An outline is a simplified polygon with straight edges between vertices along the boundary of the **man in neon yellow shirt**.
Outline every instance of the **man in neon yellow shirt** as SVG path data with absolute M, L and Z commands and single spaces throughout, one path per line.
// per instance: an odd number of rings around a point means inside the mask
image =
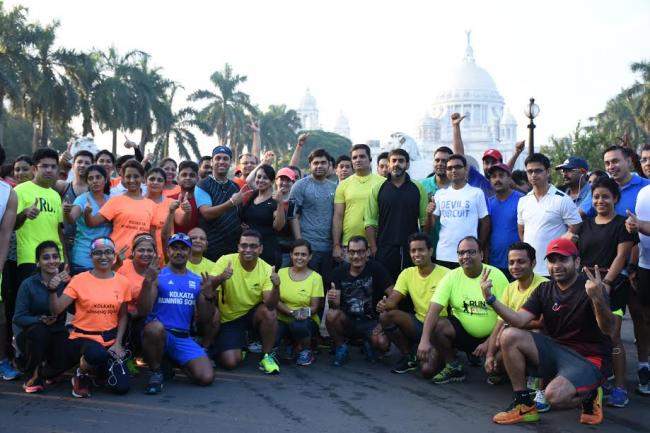
M 377 309 L 380 313 L 380 322 L 384 331 L 390 340 L 400 350 L 402 357 L 391 371 L 398 374 L 405 373 L 417 369 L 417 359 L 412 353 L 413 343 L 418 342 L 422 336 L 423 324 L 429 307 L 430 301 L 440 281 L 450 269 L 432 263 L 433 247 L 430 237 L 424 233 L 418 231 L 409 237 L 407 243 L 411 259 L 415 266 L 404 269 L 399 276 L 391 294 L 378 302 Z M 410 297 L 414 306 L 415 314 L 399 310 L 399 304 L 406 296 Z M 446 310 L 440 314 L 446 316 Z
M 364 217 L 371 191 L 374 185 L 382 183 L 387 179 L 371 172 L 371 150 L 366 144 L 357 144 L 352 147 L 351 156 L 353 166 L 355 173 L 340 183 L 336 189 L 334 201 L 334 213 L 332 222 L 333 258 L 339 262 L 346 258 L 342 245 L 347 245 L 352 236 L 366 236 L 364 224 Z
M 238 245 L 238 253 L 228 254 L 218 259 L 212 271 L 214 287 L 221 286 L 218 295 L 218 307 L 221 317 L 221 326 L 215 342 L 220 364 L 227 369 L 235 369 L 243 360 L 241 350 L 246 344 L 246 331 L 258 330 L 262 343 L 262 357 L 258 368 L 268 374 L 279 373 L 279 367 L 272 352 L 277 333 L 277 321 L 276 308 L 279 298 L 279 289 L 280 281 L 275 269 L 259 258 L 262 251 L 262 236 L 255 230 L 245 230 L 240 237 Z
M 18 276 L 17 281 L 18 285 L 35 271 L 36 267 L 35 249 L 39 244 L 47 240 L 54 241 L 64 254 L 65 261 L 68 262 L 67 252 L 63 247 L 63 213 L 61 197 L 53 187 L 57 179 L 58 165 L 58 155 L 56 151 L 50 148 L 40 148 L 34 153 L 32 158 L 35 171 L 34 179 L 16 186 L 15 190 L 18 201 L 15 227 L 16 231 Z
M 454 358 L 456 349 L 479 356 L 484 355 L 487 348 L 487 338 L 491 333 L 496 323 L 497 316 L 493 309 L 486 304 L 480 286 L 482 269 L 489 269 L 495 296 L 500 297 L 508 282 L 503 273 L 493 266 L 483 264 L 483 247 L 477 237 L 467 236 L 458 243 L 457 252 L 460 267 L 449 272 L 445 275 L 434 293 L 425 321 L 418 349 L 418 359 L 422 362 L 429 362 L 435 366 L 442 360 L 446 365 L 433 379 L 433 383 L 440 384 L 465 380 L 464 366 Z M 450 306 L 453 315 L 441 318 L 441 311 Z
M 526 242 L 516 242 L 508 248 L 508 272 L 516 279 L 507 286 L 502 295 L 501 302 L 514 311 L 519 311 L 532 291 L 542 282 L 548 281 L 548 279 L 534 273 L 536 250 Z M 488 384 L 501 384 L 505 379 L 502 374 L 503 366 L 497 342 L 505 323 L 499 318 L 495 327 L 489 338 L 487 351 L 485 359 L 485 369 L 488 374 Z M 533 329 L 541 327 L 539 321 L 529 324 L 528 329 Z

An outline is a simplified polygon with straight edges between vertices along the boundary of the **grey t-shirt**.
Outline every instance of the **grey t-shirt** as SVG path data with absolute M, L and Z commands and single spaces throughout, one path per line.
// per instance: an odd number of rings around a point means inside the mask
M 337 184 L 329 180 L 317 181 L 313 176 L 309 176 L 298 181 L 294 184 L 291 190 L 289 199 L 294 201 L 300 220 L 301 236 L 310 242 L 314 251 L 324 252 L 332 249 L 331 229 L 332 223 L 334 197 Z

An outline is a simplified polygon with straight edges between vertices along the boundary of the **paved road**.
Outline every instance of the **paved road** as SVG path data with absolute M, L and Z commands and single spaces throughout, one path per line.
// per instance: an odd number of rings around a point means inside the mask
M 491 387 L 485 383 L 485 375 L 480 368 L 468 368 L 468 379 L 465 383 L 436 386 L 414 374 L 398 375 L 389 373 L 388 362 L 372 365 L 365 363 L 356 347 L 352 352 L 351 362 L 342 368 L 330 367 L 331 356 L 323 353 L 310 368 L 283 364 L 281 376 L 266 376 L 258 371 L 252 357 L 236 372 L 218 371 L 216 382 L 209 388 L 196 388 L 182 376 L 168 383 L 160 396 L 142 395 L 145 377 L 136 378 L 132 392 L 125 396 L 114 396 L 100 389 L 89 399 L 71 398 L 69 382 L 56 385 L 39 395 L 25 395 L 18 382 L 0 382 L 0 432 L 20 433 L 71 432 L 150 432 L 161 433 L 206 431 L 219 432 L 302 432 L 306 433 L 371 432 L 377 433 L 428 432 L 470 432 L 474 433 L 536 431 L 553 433 L 593 431 L 623 433 L 650 431 L 650 399 L 632 394 L 631 404 L 625 409 L 605 409 L 605 424 L 597 428 L 579 425 L 579 409 L 552 412 L 542 415 L 542 420 L 535 425 L 499 426 L 491 422 L 492 415 L 510 402 L 511 392 L 508 386 Z M 628 388 L 634 388 L 636 355 L 632 346 L 631 323 L 628 318 L 624 324 L 624 337 L 628 351 Z

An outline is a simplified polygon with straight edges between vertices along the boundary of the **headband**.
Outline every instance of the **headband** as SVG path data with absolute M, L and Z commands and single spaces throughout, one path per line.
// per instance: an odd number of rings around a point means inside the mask
M 115 245 L 111 239 L 110 238 L 102 237 L 103 238 L 98 238 L 92 241 L 90 249 L 91 249 L 91 252 L 101 247 L 109 247 L 115 250 Z

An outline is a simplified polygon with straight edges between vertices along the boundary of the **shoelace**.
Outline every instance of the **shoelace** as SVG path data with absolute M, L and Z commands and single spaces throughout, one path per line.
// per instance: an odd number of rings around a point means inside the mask
M 117 358 L 113 353 L 109 351 L 110 356 L 111 354 L 111 359 L 109 359 L 108 371 L 109 373 L 107 380 L 108 385 L 112 386 L 116 386 L 118 382 L 117 378 L 114 371 L 116 365 L 121 369 L 122 375 L 126 375 L 125 366 L 126 361 L 131 358 L 131 352 L 126 349 L 124 358 Z

